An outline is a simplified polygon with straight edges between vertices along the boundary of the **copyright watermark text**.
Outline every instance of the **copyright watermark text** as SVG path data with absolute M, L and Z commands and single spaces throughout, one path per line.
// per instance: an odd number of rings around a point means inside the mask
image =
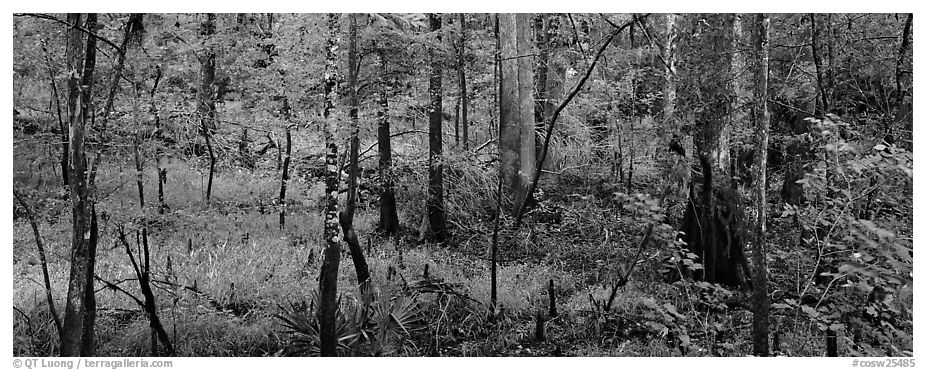
M 910 368 L 915 367 L 915 359 L 911 358 L 885 358 L 881 359 L 853 359 L 850 365 L 854 368 Z
M 79 358 L 17 358 L 13 360 L 13 368 L 18 369 L 65 369 L 74 370 L 83 368 L 86 369 L 111 369 L 134 368 L 169 368 L 173 367 L 173 362 L 169 360 L 127 359 L 129 358 L 117 359 L 101 359 Z

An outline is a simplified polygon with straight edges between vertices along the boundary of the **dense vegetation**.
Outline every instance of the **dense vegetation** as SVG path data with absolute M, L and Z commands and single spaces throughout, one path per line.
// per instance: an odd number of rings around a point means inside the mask
M 912 14 L 92 14 L 14 14 L 14 223 L 14 354 L 20 356 L 277 356 L 284 355 L 419 356 L 850 356 L 912 356 Z

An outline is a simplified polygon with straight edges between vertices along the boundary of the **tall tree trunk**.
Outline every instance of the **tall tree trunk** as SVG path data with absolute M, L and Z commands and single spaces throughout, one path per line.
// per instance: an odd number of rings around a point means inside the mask
M 137 13 L 131 13 L 126 23 L 123 36 L 123 40 L 121 46 L 121 50 L 118 54 L 116 65 L 115 65 L 111 82 L 109 87 L 108 94 L 101 116 L 101 121 L 106 122 L 113 108 L 115 97 L 126 59 L 128 53 L 128 49 L 132 42 L 140 39 L 143 28 L 142 22 L 143 20 L 143 14 Z
M 80 13 L 68 13 L 67 18 L 67 22 L 71 25 L 67 31 L 66 60 L 66 64 L 68 78 L 67 83 L 68 92 L 67 101 L 67 119 L 69 124 L 74 122 L 77 112 L 80 74 L 82 69 L 83 35 L 79 28 L 82 17 Z M 64 186 L 69 186 L 70 182 L 70 167 L 69 163 L 70 151 L 69 147 L 70 141 L 68 132 L 62 131 L 62 154 L 60 162 L 62 174 L 62 178 Z
M 511 212 L 527 199 L 527 190 L 534 175 L 536 162 L 535 132 L 534 128 L 533 75 L 534 65 L 529 56 L 534 53 L 530 41 L 531 20 L 529 14 L 499 14 L 499 37 L 501 64 L 500 125 L 499 140 L 501 151 L 502 174 L 507 192 L 514 200 L 510 207 Z
M 534 111 L 534 118 L 535 122 L 540 123 L 544 122 L 546 117 L 545 108 L 547 107 L 549 98 L 547 92 L 547 78 L 549 67 L 549 42 L 550 37 L 549 32 L 549 22 L 546 14 L 537 14 L 534 18 L 534 31 L 537 47 L 537 62 L 535 67 L 536 71 L 534 80 L 536 95 Z
M 395 235 L 398 231 L 399 224 L 396 207 L 395 190 L 394 186 L 395 178 L 392 168 L 392 157 L 390 127 L 388 112 L 388 99 L 390 87 L 386 76 L 387 72 L 385 54 L 382 50 L 378 50 L 379 68 L 378 79 L 380 86 L 378 101 L 379 105 L 377 116 L 378 121 L 377 128 L 379 159 L 379 170 L 381 182 L 379 230 L 387 235 Z
M 537 122 L 541 125 L 550 120 L 554 111 L 558 105 L 566 96 L 565 86 L 567 78 L 566 74 L 567 66 L 563 61 L 565 58 L 558 56 L 567 50 L 563 47 L 568 44 L 561 34 L 563 18 L 563 14 L 558 14 L 550 17 L 547 21 L 547 29 L 546 34 L 548 49 L 547 54 L 546 84 L 542 98 L 544 99 L 543 120 Z M 548 153 L 546 158 L 543 158 L 544 168 L 537 168 L 538 172 L 544 169 L 551 170 L 557 170 L 559 164 L 550 160 L 551 153 Z M 541 143 L 538 139 L 538 148 L 537 152 L 538 160 L 542 152 Z M 546 139 L 542 135 L 539 139 Z
M 165 210 L 168 208 L 165 202 L 164 188 L 167 181 L 167 168 L 162 167 L 162 159 L 165 159 L 163 151 L 159 146 L 156 150 L 157 157 L 158 189 L 158 199 L 159 203 L 158 210 L 158 214 L 164 214 Z M 163 75 L 160 66 L 156 66 L 156 73 L 153 85 L 149 94 L 150 96 L 150 102 L 149 111 L 152 115 L 154 120 L 155 134 L 156 138 L 161 138 L 162 133 L 161 131 L 159 115 L 155 101 L 155 96 L 156 90 Z
M 606 49 L 618 34 L 635 22 L 639 21 L 638 17 L 634 16 L 632 20 L 612 31 L 609 36 L 601 45 L 588 67 L 585 73 L 561 103 L 553 111 L 547 124 L 544 136 L 544 141 L 538 162 L 535 168 L 543 168 L 544 162 L 549 150 L 551 136 L 554 131 L 556 121 L 563 110 L 577 95 L 588 80 L 598 62 Z M 538 170 L 534 172 L 532 177 L 528 181 L 526 193 L 522 199 L 528 200 L 531 199 L 533 193 L 536 191 L 542 172 Z M 526 205 L 526 201 L 518 204 L 515 213 L 515 220 L 514 227 L 518 228 L 525 213 Z
M 140 142 L 137 131 L 134 136 L 133 145 L 134 158 L 136 174 L 136 182 L 138 193 L 139 202 L 140 208 L 144 208 L 145 204 L 144 197 L 144 180 L 143 163 L 141 158 L 140 149 Z
M 347 75 L 348 111 L 348 121 L 349 137 L 347 199 L 345 209 L 342 211 L 345 216 L 349 226 L 352 225 L 357 199 L 358 175 L 359 132 L 358 111 L 359 102 L 357 94 L 357 20 L 355 14 L 348 14 L 348 56 Z
M 431 66 L 429 82 L 430 109 L 429 126 L 428 192 L 427 196 L 426 207 L 428 222 L 428 237 L 436 241 L 444 241 L 447 237 L 443 199 L 442 126 L 442 62 L 436 49 L 432 46 L 428 52 Z M 441 21 L 440 14 L 428 14 L 431 32 L 436 33 L 436 43 L 441 44 Z
M 815 68 L 817 89 L 817 95 L 821 104 L 822 105 L 815 110 L 815 114 L 825 114 L 829 112 L 829 103 L 825 86 L 824 71 L 819 49 L 819 35 L 820 31 L 819 27 L 816 23 L 816 18 L 814 14 L 810 12 L 811 28 L 811 49 Z
M 756 18 L 757 24 L 757 35 L 756 42 L 757 58 L 755 100 L 757 105 L 755 132 L 757 142 L 754 166 L 755 180 L 753 187 L 756 201 L 756 211 L 755 224 L 753 228 L 753 278 L 754 282 L 753 299 L 753 354 L 757 356 L 768 356 L 769 352 L 768 338 L 769 334 L 769 305 L 766 270 L 765 245 L 767 203 L 766 194 L 767 156 L 769 137 L 769 117 L 767 104 L 768 98 L 769 34 L 770 17 L 766 14 L 757 14 Z
M 96 254 L 97 230 L 96 215 L 86 172 L 85 143 L 85 129 L 91 107 L 93 76 L 96 59 L 96 38 L 88 36 L 79 86 L 76 94 L 68 94 L 75 98 L 67 104 L 75 108 L 69 127 L 70 170 L 69 177 L 70 199 L 73 217 L 72 236 L 71 264 L 67 298 L 61 338 L 61 355 L 66 356 L 92 356 L 95 350 L 94 335 L 94 325 L 96 313 L 96 305 L 94 293 L 94 269 Z M 89 13 L 84 28 L 90 30 L 96 30 L 97 16 L 93 13 Z
M 633 181 L 635 155 L 634 144 L 635 122 L 637 118 L 637 108 L 636 103 L 638 99 L 639 91 L 638 87 L 639 81 L 637 76 L 638 72 L 637 70 L 640 57 L 640 51 L 638 50 L 635 35 L 635 23 L 631 23 L 629 34 L 630 47 L 632 52 L 631 57 L 631 68 L 630 72 L 631 78 L 631 101 L 630 106 L 631 116 L 629 120 L 629 134 L 630 138 L 629 149 L 629 160 L 626 181 L 626 193 L 630 194 L 631 192 Z M 623 161 L 623 157 L 621 157 L 621 162 Z M 642 116 L 638 119 L 642 120 Z
M 676 115 L 677 85 L 676 67 L 677 41 L 678 36 L 677 23 L 677 15 L 672 13 L 665 14 L 665 24 L 666 30 L 665 37 L 665 41 L 662 52 L 662 56 L 664 63 L 664 79 L 662 105 L 662 114 L 663 124 L 657 126 L 657 134 L 664 142 L 670 142 L 670 132 L 678 132 L 678 121 Z M 656 151 L 658 162 L 662 168 L 662 172 L 668 173 L 672 171 L 673 165 L 670 163 L 672 159 L 678 159 L 678 157 L 670 155 L 662 155 L 664 147 L 663 145 L 658 145 Z M 690 150 L 684 150 L 684 152 L 690 153 Z M 675 144 L 679 145 L 676 140 Z
M 681 228 L 689 250 L 699 256 L 699 260 L 703 267 L 694 274 L 695 279 L 734 285 L 748 284 L 750 279 L 747 259 L 744 250 L 745 240 L 740 225 L 745 219 L 742 200 L 732 182 L 729 170 L 717 165 L 717 159 L 726 148 L 722 147 L 720 137 L 727 120 L 725 113 L 730 111 L 730 101 L 721 97 L 732 95 L 728 80 L 732 71 L 725 52 L 731 45 L 721 36 L 727 29 L 710 25 L 724 24 L 726 15 L 710 15 L 693 20 L 691 33 L 696 36 L 686 47 L 703 52 L 698 55 L 692 55 L 690 64 L 694 66 L 709 66 L 709 68 L 697 67 L 684 71 L 688 74 L 696 73 L 697 77 L 684 79 L 687 101 L 698 100 L 698 106 L 694 109 L 694 119 L 697 129 L 694 136 L 696 152 L 693 158 L 700 167 L 701 178 L 689 184 L 689 196 Z M 676 171 L 683 170 L 676 166 Z
M 359 150 L 359 126 L 358 117 L 359 101 L 357 91 L 357 76 L 359 67 L 357 63 L 357 19 L 355 14 L 349 14 L 348 47 L 348 82 L 349 104 L 348 114 L 350 133 L 349 166 L 347 204 L 344 211 L 340 214 L 339 219 L 345 241 L 348 245 L 361 291 L 366 291 L 370 275 L 356 231 L 353 226 L 353 221 L 357 198 L 359 168 L 358 164 Z
M 22 194 L 14 189 L 13 193 L 15 200 L 19 202 L 29 222 L 33 232 L 39 257 L 48 308 L 57 333 L 60 338 L 63 333 L 61 319 L 55 305 L 52 293 L 52 289 L 49 276 L 47 260 L 43 241 L 40 235 L 39 228 L 35 215 Z
M 747 124 L 747 101 L 745 81 L 746 77 L 746 59 L 745 55 L 748 43 L 744 36 L 743 15 L 736 12 L 733 16 L 733 21 L 731 29 L 733 42 L 731 61 L 731 81 L 733 93 L 733 99 L 730 116 L 730 122 L 724 126 L 720 134 L 721 148 L 715 163 L 727 173 L 732 174 L 731 157 L 731 151 L 732 133 L 744 128 Z
M 215 65 L 216 59 L 215 52 L 208 46 L 200 58 L 201 64 L 200 76 L 201 76 L 199 93 L 198 112 L 201 122 L 201 129 L 205 140 L 210 162 L 208 180 L 205 199 L 207 203 L 210 202 L 216 161 L 211 138 L 214 134 L 216 130 L 215 81 Z M 215 32 L 215 19 L 216 17 L 214 13 L 206 13 L 205 19 L 200 28 L 200 35 L 207 41 Z
M 912 78 L 912 71 L 905 72 L 903 68 L 905 63 L 905 57 L 909 48 L 913 14 L 911 13 L 907 15 L 897 56 L 895 71 L 895 81 L 896 87 L 894 107 L 896 111 L 894 121 L 899 122 L 906 121 L 907 125 L 906 129 L 909 133 L 910 142 L 912 145 L 912 117 L 910 104 L 905 103 L 904 98 L 909 94 L 908 90 L 904 88 L 902 81 L 904 75 L 910 75 Z
M 463 150 L 469 150 L 469 124 L 468 120 L 469 100 L 467 93 L 466 73 L 465 72 L 466 65 L 465 60 L 466 38 L 466 18 L 465 13 L 459 13 L 458 18 L 459 16 L 460 35 L 458 53 L 458 75 L 460 95 L 460 124 L 462 132 Z
M 664 72 L 665 84 L 663 90 L 663 105 L 662 110 L 663 120 L 668 123 L 663 127 L 674 127 L 675 123 L 676 86 L 675 77 L 676 69 L 675 71 L 676 40 L 678 36 L 676 22 L 676 14 L 669 13 L 665 15 L 666 38 L 664 47 L 662 51 L 664 62 L 665 60 Z
M 319 306 L 317 312 L 317 319 L 319 324 L 320 350 L 321 356 L 337 356 L 338 340 L 336 330 L 337 292 L 337 281 L 341 250 L 338 226 L 338 182 L 339 173 L 337 159 L 337 147 L 335 135 L 339 124 L 333 115 L 334 102 L 338 100 L 336 51 L 338 47 L 340 35 L 339 14 L 330 12 L 327 16 L 327 27 L 328 31 L 326 43 L 324 102 L 323 115 L 325 121 L 326 163 L 326 201 L 324 230 L 325 250 L 319 278 Z
M 286 129 L 286 153 L 283 160 L 280 191 L 278 200 L 279 212 L 279 227 L 281 231 L 285 230 L 286 203 L 285 199 L 287 187 L 287 183 L 289 179 L 289 169 L 291 161 L 291 132 L 289 126 Z

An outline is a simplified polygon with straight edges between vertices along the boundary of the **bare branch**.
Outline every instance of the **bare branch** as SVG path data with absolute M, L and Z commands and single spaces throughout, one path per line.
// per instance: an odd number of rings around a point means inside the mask
M 117 52 L 121 53 L 124 51 L 120 47 L 111 41 L 98 35 L 91 31 L 79 25 L 73 25 L 69 23 L 64 20 L 59 19 L 51 15 L 38 13 L 14 13 L 13 16 L 18 17 L 31 17 L 41 19 L 49 20 L 66 25 L 70 27 L 73 27 L 87 34 L 92 37 L 109 45 L 114 48 Z

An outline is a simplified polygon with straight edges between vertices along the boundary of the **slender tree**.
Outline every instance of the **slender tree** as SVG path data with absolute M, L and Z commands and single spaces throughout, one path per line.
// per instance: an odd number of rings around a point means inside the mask
M 348 188 L 347 200 L 345 208 L 339 215 L 339 219 L 345 241 L 348 245 L 355 269 L 358 281 L 362 291 L 366 290 L 370 274 L 356 231 L 353 226 L 353 220 L 356 207 L 359 170 L 358 160 L 359 154 L 359 127 L 358 114 L 359 104 L 357 78 L 359 67 L 357 53 L 357 14 L 351 14 L 347 16 L 349 21 L 348 38 L 348 87 L 349 101 L 348 118 L 350 134 L 349 163 Z
M 506 192 L 515 201 L 509 205 L 510 212 L 514 212 L 516 207 L 527 199 L 527 190 L 536 170 L 536 150 L 534 126 L 533 72 L 534 66 L 531 57 L 533 46 L 530 42 L 531 19 L 529 14 L 499 14 L 500 77 L 500 112 L 499 141 L 501 152 L 502 176 L 505 184 Z
M 68 94 L 75 99 L 67 104 L 74 108 L 69 127 L 69 177 L 70 199 L 73 218 L 71 261 L 67 298 L 61 336 L 61 355 L 66 356 L 92 356 L 95 350 L 94 335 L 94 326 L 96 314 L 96 305 L 94 293 L 94 269 L 96 257 L 97 227 L 96 214 L 91 196 L 91 190 L 88 183 L 85 152 L 85 130 L 91 108 L 91 101 L 96 54 L 96 38 L 88 34 L 79 86 L 73 86 L 77 91 Z M 89 30 L 96 30 L 97 14 L 89 13 L 83 28 Z M 80 17 L 68 17 L 75 20 Z
M 820 36 L 820 28 L 817 24 L 816 17 L 813 12 L 809 16 L 811 24 L 811 48 L 813 60 L 815 68 L 817 91 L 816 90 L 817 98 L 821 105 L 816 110 L 816 114 L 824 114 L 829 112 L 829 102 L 826 87 L 825 89 L 824 69 L 820 50 L 820 44 L 819 40 Z
M 82 17 L 80 13 L 69 13 L 67 16 L 67 22 L 70 26 L 67 32 L 66 54 L 67 84 L 68 93 L 67 100 L 67 122 L 70 123 L 74 121 L 77 111 L 80 72 L 82 67 L 83 39 L 83 35 L 80 29 L 80 24 Z M 67 187 L 70 183 L 70 167 L 69 163 L 70 151 L 69 147 L 70 143 L 68 132 L 63 129 L 61 133 L 62 137 L 62 154 L 60 162 L 61 167 L 63 184 Z
M 640 17 L 634 16 L 632 20 L 620 26 L 615 26 L 615 28 L 608 37 L 602 44 L 591 61 L 585 73 L 568 94 L 552 112 L 546 125 L 546 129 L 544 133 L 544 141 L 535 168 L 543 168 L 544 162 L 549 150 L 550 142 L 558 117 L 569 103 L 576 97 L 591 75 L 604 52 L 618 34 L 635 22 L 642 18 L 648 17 L 649 13 Z M 527 200 L 531 199 L 533 193 L 536 191 L 542 172 L 538 170 L 534 172 L 532 177 L 529 181 L 526 193 L 523 199 Z M 520 223 L 525 212 L 527 201 L 522 201 L 517 207 L 515 213 L 515 228 L 519 227 Z
M 746 87 L 744 83 L 746 76 L 746 51 L 748 44 L 744 37 L 743 14 L 736 13 L 732 15 L 733 19 L 731 29 L 732 48 L 731 61 L 731 77 L 732 99 L 730 117 L 730 122 L 723 127 L 720 136 L 720 147 L 716 154 L 715 161 L 720 169 L 726 173 L 732 173 L 731 158 L 731 147 L 733 133 L 746 126 L 748 117 L 747 112 L 747 106 Z
M 287 183 L 289 179 L 289 169 L 291 161 L 291 155 L 292 151 L 291 140 L 292 140 L 290 127 L 287 127 L 285 132 L 286 138 L 286 153 L 283 160 L 281 178 L 281 183 L 278 201 L 279 211 L 279 227 L 282 232 L 285 228 L 286 205 L 285 200 L 287 187 Z
M 907 50 L 909 49 L 913 15 L 913 13 L 907 14 L 902 34 L 902 37 L 898 52 L 895 69 L 895 100 L 894 104 L 896 112 L 894 121 L 897 122 L 907 120 L 909 125 L 908 130 L 912 132 L 912 116 L 910 107 L 904 104 L 904 97 L 910 93 L 903 86 L 904 75 L 908 74 L 912 75 L 912 73 L 905 73 L 904 67 Z
M 137 131 L 133 138 L 133 149 L 134 159 L 136 174 L 136 182 L 138 194 L 140 208 L 144 208 L 145 204 L 144 195 L 144 182 L 143 162 L 141 158 L 140 147 L 140 142 L 139 137 Z
M 469 150 L 469 123 L 468 119 L 469 103 L 469 99 L 467 94 L 465 48 L 466 50 L 466 17 L 465 13 L 459 13 L 458 20 L 460 29 L 458 53 L 457 56 L 458 80 L 459 84 L 460 116 L 460 123 L 462 132 L 463 150 Z
M 208 179 L 205 198 L 207 203 L 210 201 L 212 189 L 216 159 L 212 143 L 212 137 L 216 131 L 215 78 L 215 70 L 216 56 L 211 46 L 207 45 L 202 56 L 200 58 L 201 65 L 200 74 L 200 85 L 198 99 L 198 113 L 200 117 L 201 127 L 209 157 L 210 162 Z M 200 35 L 207 41 L 215 32 L 215 19 L 216 17 L 214 13 L 207 13 L 204 20 L 200 26 Z
M 430 101 L 429 128 L 428 187 L 426 205 L 428 224 L 427 236 L 431 239 L 437 241 L 444 241 L 448 236 L 446 231 L 443 195 L 443 168 L 442 145 L 442 121 L 443 117 L 442 102 L 442 63 L 437 46 L 441 43 L 441 15 L 432 13 L 428 15 L 431 32 L 435 34 L 436 40 L 435 45 L 428 48 L 428 57 L 430 61 L 429 91 Z
M 130 45 L 140 42 L 143 30 L 143 14 L 137 13 L 132 13 L 129 17 L 124 27 L 123 39 L 120 50 L 117 53 L 117 59 L 112 78 L 109 86 L 108 95 L 101 116 L 102 121 L 106 121 L 113 108 L 115 97 L 123 71 L 128 51 Z
M 341 249 L 340 244 L 338 213 L 338 183 L 339 173 L 337 159 L 337 147 L 335 136 L 338 126 L 338 120 L 333 116 L 334 103 L 338 98 L 338 80 L 336 56 L 340 36 L 339 13 L 329 13 L 327 19 L 326 54 L 325 59 L 323 116 L 325 121 L 326 165 L 326 198 L 324 230 L 325 250 L 319 278 L 319 306 L 317 310 L 317 319 L 319 324 L 320 352 L 321 356 L 337 356 L 337 348 L 338 340 L 336 330 L 337 292 L 337 280 Z
M 62 334 L 62 328 L 61 319 L 55 305 L 52 293 L 52 289 L 49 276 L 47 260 L 43 241 L 40 234 L 37 220 L 34 213 L 22 194 L 18 191 L 14 189 L 13 193 L 15 199 L 21 206 L 31 226 L 40 260 L 40 264 L 42 271 L 43 280 L 48 308 L 57 333 L 60 337 Z
M 671 121 L 675 119 L 675 103 L 676 91 L 675 76 L 676 72 L 675 68 L 676 42 L 677 36 L 676 15 L 672 13 L 667 13 L 665 17 L 666 34 L 664 47 L 662 51 L 665 63 L 664 68 L 664 73 L 665 83 L 663 91 L 663 106 L 662 111 L 664 120 Z
M 753 186 L 756 202 L 755 213 L 755 224 L 753 228 L 753 314 L 753 353 L 757 356 L 768 356 L 769 352 L 768 338 L 769 334 L 769 305 L 767 287 L 765 244 L 767 209 L 766 188 L 767 156 L 769 137 L 769 117 L 767 104 L 768 98 L 769 34 L 770 19 L 768 14 L 756 14 L 756 21 L 757 32 L 756 43 L 757 59 L 755 92 L 756 110 L 755 136 L 757 141 L 754 168 L 755 177 Z
M 379 157 L 379 169 L 381 182 L 379 230 L 387 235 L 395 235 L 398 231 L 399 224 L 396 207 L 395 190 L 395 178 L 392 168 L 392 155 L 388 98 L 390 91 L 390 85 L 387 79 L 387 64 L 385 52 L 381 48 L 377 53 L 379 60 L 379 68 L 378 75 L 379 89 L 377 119 L 377 138 Z
M 535 68 L 534 90 L 536 91 L 534 113 L 534 118 L 535 122 L 542 123 L 545 119 L 545 110 L 548 101 L 547 90 L 547 78 L 549 67 L 549 58 L 550 54 L 549 41 L 550 37 L 549 32 L 549 21 L 550 15 L 540 13 L 534 16 L 534 25 L 533 23 L 537 52 L 537 62 Z

